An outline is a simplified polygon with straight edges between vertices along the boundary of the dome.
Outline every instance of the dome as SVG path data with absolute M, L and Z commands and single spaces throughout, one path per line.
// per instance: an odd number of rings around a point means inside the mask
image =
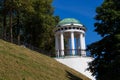
M 80 21 L 74 18 L 66 18 L 62 20 L 57 24 L 59 25 L 72 24 L 81 24 Z

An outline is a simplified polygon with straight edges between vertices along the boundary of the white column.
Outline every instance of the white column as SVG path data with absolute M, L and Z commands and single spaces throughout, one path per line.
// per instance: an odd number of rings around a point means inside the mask
M 85 34 L 83 34 L 83 49 L 87 50 L 86 49 L 85 38 Z M 85 54 L 86 56 L 86 52 L 85 50 Z
M 58 58 L 59 56 L 59 39 L 57 33 L 55 36 L 55 42 L 56 54 Z
M 76 43 L 77 47 L 76 45 L 77 52 L 77 55 L 79 55 L 79 38 L 76 38 Z
M 85 48 L 86 50 L 85 43 L 85 37 L 83 33 L 80 33 L 80 44 L 81 54 L 82 56 L 86 56 L 86 53 Z
M 70 51 L 69 53 L 70 46 L 69 42 L 69 38 L 66 39 L 67 43 L 66 55 L 69 55 Z
M 60 41 L 61 47 L 61 55 L 64 56 L 64 37 L 62 32 L 60 35 L 60 39 L 61 43 Z
M 72 55 L 75 55 L 75 51 L 74 38 L 74 32 L 71 32 L 71 43 L 72 51 Z

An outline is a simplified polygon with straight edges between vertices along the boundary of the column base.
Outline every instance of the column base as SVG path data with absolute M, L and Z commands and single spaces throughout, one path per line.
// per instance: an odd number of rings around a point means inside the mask
M 76 51 L 72 50 L 72 56 L 75 56 L 75 52 Z
M 60 57 L 59 51 L 56 51 L 56 57 Z
M 81 51 L 81 56 L 86 57 L 86 51 Z
M 64 57 L 64 50 L 61 51 L 61 56 Z

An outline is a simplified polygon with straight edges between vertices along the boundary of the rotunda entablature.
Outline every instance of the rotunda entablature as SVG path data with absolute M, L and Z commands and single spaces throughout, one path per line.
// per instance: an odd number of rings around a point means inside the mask
M 80 23 L 77 19 L 71 18 L 66 18 L 62 20 L 58 23 L 58 24 L 55 29 L 55 32 L 62 32 L 60 31 L 65 32 L 73 31 L 76 32 L 80 32 L 85 33 L 86 30 L 85 26 Z

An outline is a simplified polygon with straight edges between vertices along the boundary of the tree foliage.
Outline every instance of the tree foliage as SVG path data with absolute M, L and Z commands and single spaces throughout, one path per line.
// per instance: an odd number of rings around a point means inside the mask
M 52 0 L 46 0 L 42 1 L 40 0 L 36 0 L 33 2 L 33 6 L 35 13 L 33 13 L 29 15 L 27 15 L 27 17 L 25 21 L 26 30 L 25 31 L 26 41 L 32 45 L 33 45 L 40 48 L 41 49 L 51 52 L 53 52 L 54 48 L 53 50 L 54 46 L 54 35 L 53 30 L 56 24 L 56 22 L 57 24 L 59 20 L 59 16 L 57 19 L 57 16 L 53 16 L 53 10 L 54 10 L 52 6 L 51 7 Z
M 20 44 L 20 41 L 23 41 L 25 43 L 30 44 L 41 49 L 48 51 L 53 51 L 54 49 L 54 35 L 53 30 L 56 24 L 59 20 L 59 17 L 53 15 L 54 11 L 54 9 L 51 4 L 52 4 L 52 0 L 0 0 L 0 10 L 1 16 L 0 14 L 1 23 L 0 21 L 1 31 L 2 35 L 1 35 L 5 40 L 9 38 L 11 39 L 11 43 L 14 39 L 16 39 L 18 40 L 18 44 Z
M 89 64 L 89 69 L 93 74 L 94 75 L 95 75 L 97 80 L 120 80 L 120 5 L 119 7 L 120 3 L 119 0 L 104 0 L 103 4 L 99 7 L 98 6 L 96 10 L 97 14 L 95 17 L 95 18 L 97 21 L 95 24 L 95 30 L 100 36 L 101 34 L 102 39 L 96 42 L 95 42 L 88 46 L 88 51 L 90 51 L 91 55 L 94 56 L 95 59 L 91 62 Z

